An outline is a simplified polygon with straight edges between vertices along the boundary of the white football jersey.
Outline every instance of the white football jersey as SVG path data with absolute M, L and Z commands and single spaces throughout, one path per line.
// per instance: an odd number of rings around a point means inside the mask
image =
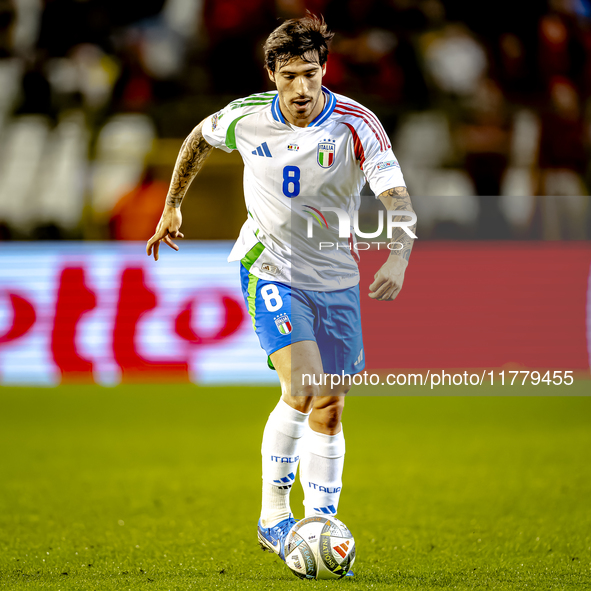
M 394 187 L 405 186 L 400 167 L 392 151 L 388 137 L 375 115 L 355 101 L 334 93 L 323 87 L 325 107 L 318 117 L 305 128 L 295 126 L 286 121 L 281 113 L 277 91 L 257 94 L 234 101 L 203 123 L 203 136 L 209 144 L 228 152 L 238 149 L 244 161 L 244 192 L 248 216 L 230 256 L 229 261 L 241 260 L 250 272 L 261 279 L 276 281 L 315 291 L 330 291 L 352 287 L 359 282 L 358 268 L 349 246 L 349 240 L 336 236 L 337 215 L 330 212 L 317 215 L 324 208 L 340 208 L 351 215 L 359 208 L 361 191 L 366 181 L 376 195 Z M 315 240 L 307 239 L 308 219 L 312 214 L 316 223 Z M 336 247 L 318 250 L 319 235 L 326 245 L 331 239 Z

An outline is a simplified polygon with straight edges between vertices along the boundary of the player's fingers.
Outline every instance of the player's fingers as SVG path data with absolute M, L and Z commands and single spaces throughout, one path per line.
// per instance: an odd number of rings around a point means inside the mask
M 376 273 L 376 277 L 375 279 L 369 287 L 370 291 L 374 292 L 382 283 L 382 280 L 377 278 L 378 273 L 377 275 Z
M 160 240 L 159 240 L 154 243 L 154 250 L 153 252 L 155 261 L 158 261 L 159 257 L 159 252 Z
M 371 293 L 371 292 L 368 294 L 371 299 L 374 299 L 379 301 L 383 301 L 385 298 L 381 295 L 379 295 L 379 292 L 375 292 Z
M 168 232 L 162 228 L 162 224 L 163 223 L 159 222 L 156 228 L 155 234 L 148 240 L 147 247 L 147 251 L 149 256 L 148 248 L 151 252 L 153 246 L 158 242 L 163 239 L 163 238 Z
M 164 237 L 163 240 L 169 247 L 176 251 L 180 250 L 179 249 L 179 247 L 174 243 L 169 235 L 168 235 Z
M 391 301 L 395 299 L 397 295 L 400 290 L 400 286 L 397 282 L 390 280 L 388 283 L 388 288 L 382 297 L 382 300 L 387 301 Z
M 146 250 L 148 256 L 151 256 L 154 245 L 159 239 L 156 234 L 149 239 L 147 243 Z
M 385 282 L 385 278 L 379 278 L 381 279 L 376 279 L 369 287 L 370 290 L 374 295 L 378 293 Z
M 390 282 L 383 282 L 377 289 L 373 290 L 374 292 L 374 297 L 378 299 L 381 299 L 391 288 L 391 284 L 388 283 Z
M 389 298 L 391 292 L 391 288 L 389 287 L 387 287 L 387 288 L 381 291 L 379 296 L 378 299 L 378 300 L 383 301 L 387 301 Z
M 397 296 L 399 292 L 399 289 L 397 285 L 394 285 L 381 299 L 384 301 L 390 301 L 394 300 Z

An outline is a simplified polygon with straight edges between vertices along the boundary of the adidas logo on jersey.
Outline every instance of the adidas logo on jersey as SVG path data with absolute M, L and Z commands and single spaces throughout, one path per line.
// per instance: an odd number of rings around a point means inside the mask
M 258 147 L 252 151 L 252 154 L 255 155 L 266 157 L 272 157 L 272 154 L 271 154 L 266 142 L 264 142 Z

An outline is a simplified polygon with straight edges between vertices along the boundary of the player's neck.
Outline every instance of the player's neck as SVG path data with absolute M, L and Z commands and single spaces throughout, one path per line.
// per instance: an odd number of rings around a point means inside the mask
M 281 109 L 283 116 L 284 116 L 285 120 L 294 126 L 304 128 L 314 121 L 323 110 L 325 106 L 326 102 L 326 96 L 324 92 L 325 91 L 321 91 L 321 96 L 317 103 L 315 108 L 308 118 L 304 120 L 293 119 L 289 112 L 286 113 L 287 109 Z M 281 108 L 281 102 L 278 103 Z

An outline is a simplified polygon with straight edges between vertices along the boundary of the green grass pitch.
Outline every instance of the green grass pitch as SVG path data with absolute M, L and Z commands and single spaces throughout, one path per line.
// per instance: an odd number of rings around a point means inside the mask
M 591 589 L 591 397 L 579 396 L 589 391 L 590 382 L 579 382 L 571 387 L 544 391 L 571 397 L 497 397 L 501 390 L 483 386 L 476 397 L 450 397 L 459 391 L 438 389 L 436 397 L 350 396 L 344 418 L 347 452 L 339 516 L 355 534 L 358 554 L 353 581 L 298 581 L 277 558 L 258 549 L 256 538 L 260 488 L 260 440 L 266 418 L 278 396 L 278 388 L 213 388 L 186 386 L 61 387 L 56 389 L 0 388 L 0 589 L 96 590 L 307 589 L 497 589 L 502 590 Z M 296 518 L 302 516 L 302 494 L 299 485 L 291 497 Z M 400 393 L 431 395 L 431 391 L 413 387 Z M 524 385 L 522 395 L 541 392 Z

